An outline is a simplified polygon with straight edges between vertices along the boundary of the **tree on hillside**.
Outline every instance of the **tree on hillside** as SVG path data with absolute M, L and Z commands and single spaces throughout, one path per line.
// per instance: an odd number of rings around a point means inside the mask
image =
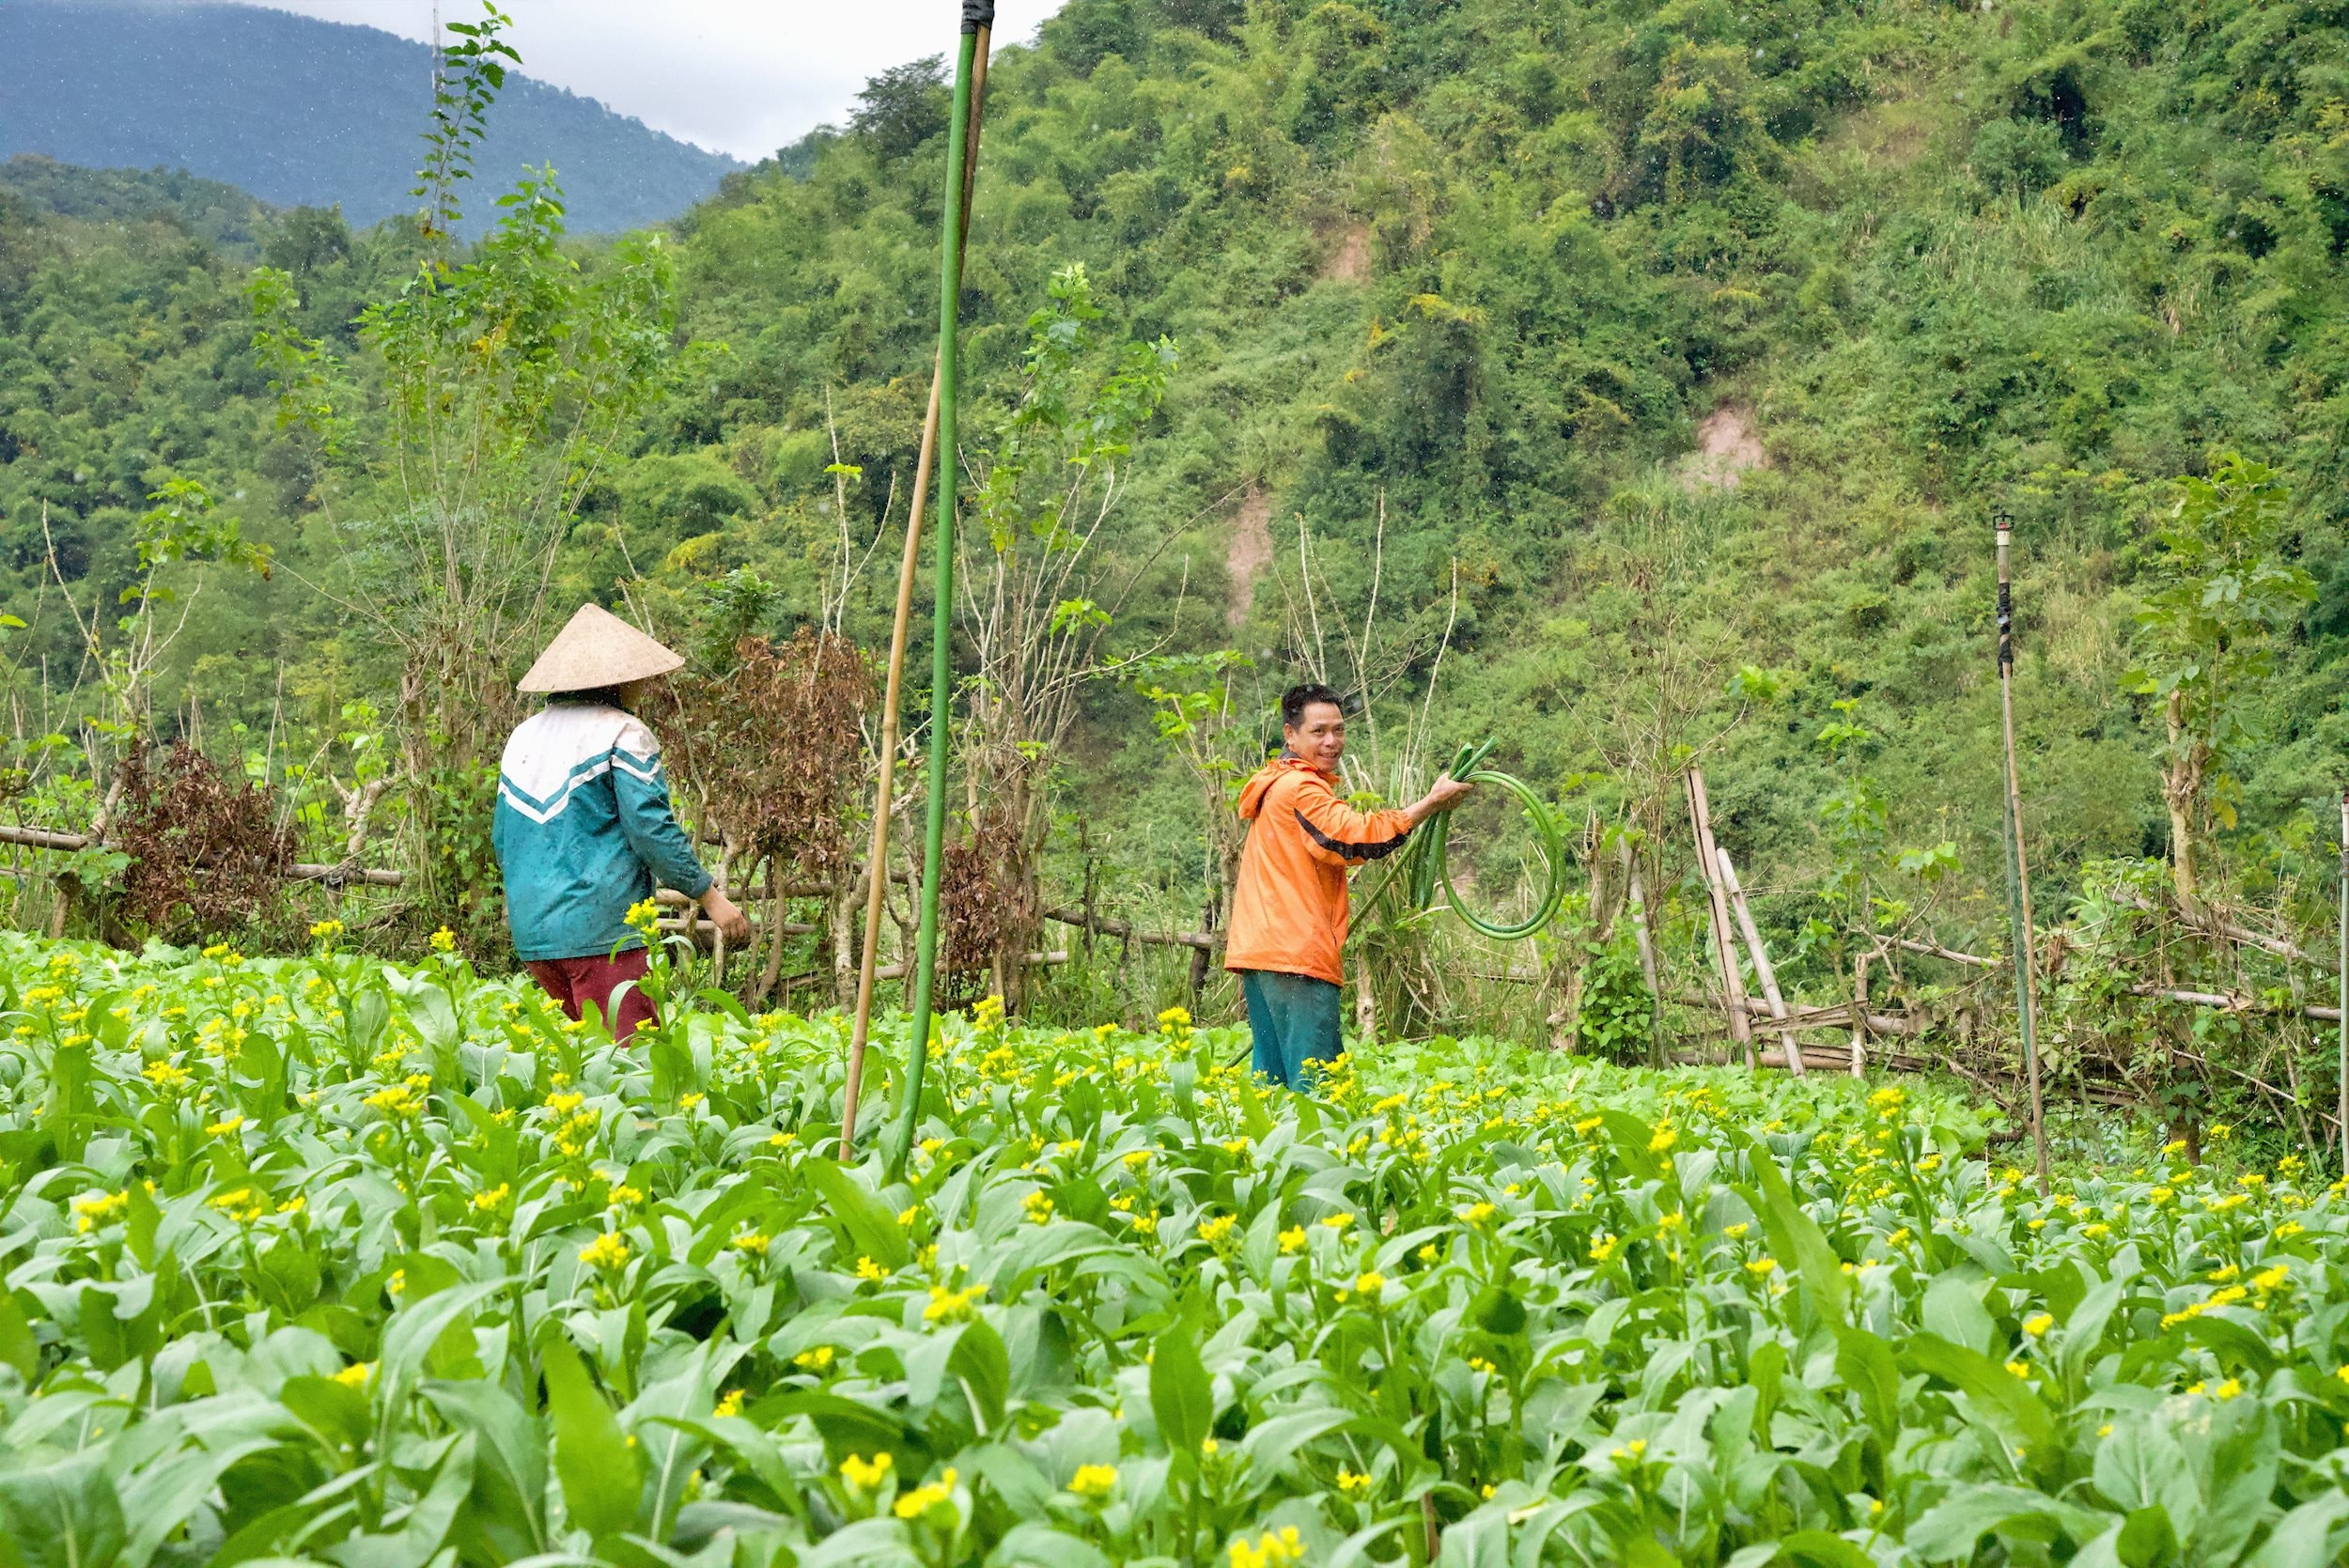
M 890 69 L 868 80 L 858 97 L 858 106 L 851 114 L 852 130 L 867 140 L 884 162 L 905 158 L 947 127 L 951 105 L 946 92 L 943 55 L 934 54 Z
M 2232 828 L 2241 791 L 2230 768 L 2254 733 L 2255 701 L 2274 667 L 2275 637 L 2316 594 L 2310 574 L 2283 557 L 2277 539 L 2290 498 L 2286 488 L 2268 467 L 2227 453 L 2214 464 L 2210 477 L 2182 476 L 2170 522 L 2160 530 L 2157 583 L 2137 616 L 2145 635 L 2145 660 L 2131 680 L 2137 691 L 2159 698 L 2164 718 L 2163 790 L 2170 824 L 2173 887 L 2180 908 L 2190 917 L 2201 914 L 2203 893 L 2197 847 L 2209 818 Z
M 503 197 L 498 226 L 468 259 L 433 255 L 392 295 L 366 306 L 356 321 L 367 361 L 354 377 L 329 344 L 301 332 L 295 278 L 275 267 L 257 269 L 250 286 L 257 353 L 271 374 L 281 423 L 307 428 L 347 485 L 331 509 L 340 571 L 319 587 L 400 653 L 400 710 L 409 796 L 424 835 L 424 863 L 444 873 L 445 893 L 475 889 L 486 870 L 482 800 L 492 783 L 495 747 L 514 718 L 512 679 L 541 635 L 549 584 L 573 518 L 616 446 L 663 391 L 676 356 L 673 263 L 659 235 L 628 237 L 591 272 L 566 251 L 562 194 L 551 169 L 529 174 Z M 458 77 L 443 87 L 419 186 L 426 235 L 444 241 L 459 218 L 455 193 L 499 74 L 495 10 L 471 35 L 474 52 L 449 51 Z
M 1003 996 L 1017 1005 L 1021 964 L 1041 922 L 1038 877 L 1050 818 L 1046 785 L 1076 725 L 1083 689 L 1096 679 L 1139 669 L 1137 660 L 1109 660 L 1104 646 L 1116 612 L 1094 545 L 1120 493 L 1119 468 L 1139 430 L 1157 413 L 1176 355 L 1171 341 L 1129 342 L 1106 363 L 1094 349 L 1098 310 L 1083 267 L 1072 264 L 1053 273 L 1048 303 L 1029 318 L 1025 376 L 1020 399 L 975 500 L 986 554 L 958 575 L 963 624 L 978 648 L 978 670 L 969 683 L 958 752 L 965 768 L 973 846 L 988 861 L 995 938 L 991 955 Z M 984 956 L 958 952 L 958 965 Z

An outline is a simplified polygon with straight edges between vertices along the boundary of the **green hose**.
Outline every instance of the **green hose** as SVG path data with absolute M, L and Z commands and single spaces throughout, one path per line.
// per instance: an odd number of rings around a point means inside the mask
M 1489 739 L 1477 746 L 1462 745 L 1446 773 L 1455 780 L 1494 786 L 1517 798 L 1532 819 L 1549 871 L 1544 893 L 1532 916 L 1512 925 L 1486 920 L 1468 908 L 1451 882 L 1447 861 L 1450 812 L 1435 813 L 1422 821 L 1378 884 L 1360 904 L 1366 928 L 1398 887 L 1407 890 L 1408 910 L 1423 913 L 1431 908 L 1439 888 L 1452 912 L 1476 932 L 1498 940 L 1519 940 L 1540 932 L 1552 918 L 1563 897 L 1568 856 L 1563 835 L 1547 806 L 1530 786 L 1515 776 L 1481 767 L 1497 744 Z M 1236 1066 L 1249 1059 L 1252 1047 L 1245 1045 L 1231 1063 Z
M 1510 924 L 1483 918 L 1466 905 L 1452 883 L 1447 861 L 1451 813 L 1436 813 L 1421 822 L 1405 850 L 1412 910 L 1430 909 L 1439 888 L 1450 909 L 1473 931 L 1496 940 L 1519 940 L 1544 930 L 1556 911 L 1564 894 L 1568 856 L 1563 833 L 1545 803 L 1528 784 L 1512 775 L 1481 767 L 1496 745 L 1489 739 L 1478 746 L 1462 745 L 1447 772 L 1453 779 L 1493 786 L 1517 798 L 1532 821 L 1548 869 L 1546 889 L 1533 912 L 1523 921 Z

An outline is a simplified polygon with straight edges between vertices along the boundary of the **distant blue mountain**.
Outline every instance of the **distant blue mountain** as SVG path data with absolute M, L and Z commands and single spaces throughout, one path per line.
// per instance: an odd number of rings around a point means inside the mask
M 382 31 L 243 6 L 128 0 L 0 0 L 0 159 L 29 152 L 88 167 L 173 168 L 233 184 L 274 205 L 339 205 L 359 225 L 409 210 L 430 96 L 430 49 Z M 674 139 L 592 100 L 513 73 L 495 106 L 464 202 L 471 231 L 494 219 L 493 198 L 527 165 L 554 164 L 575 231 L 614 232 L 669 220 L 711 193 L 739 162 Z

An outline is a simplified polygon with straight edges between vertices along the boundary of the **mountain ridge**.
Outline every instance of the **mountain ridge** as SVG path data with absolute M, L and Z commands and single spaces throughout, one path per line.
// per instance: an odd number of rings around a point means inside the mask
M 14 0 L 0 8 L 0 55 L 28 89 L 0 97 L 0 159 L 29 153 L 88 168 L 171 169 L 235 186 L 273 206 L 337 206 L 359 225 L 408 211 L 430 94 L 430 48 L 377 29 L 245 6 L 77 0 Z M 475 159 L 465 230 L 478 233 L 494 216 L 490 199 L 527 166 L 553 163 L 576 231 L 613 232 L 665 222 L 713 193 L 739 161 L 670 137 L 595 101 L 513 72 Z

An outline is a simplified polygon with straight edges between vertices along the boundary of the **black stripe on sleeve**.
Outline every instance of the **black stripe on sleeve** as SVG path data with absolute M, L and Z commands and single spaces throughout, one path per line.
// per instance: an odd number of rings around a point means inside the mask
M 1346 859 L 1376 861 L 1394 852 L 1404 846 L 1410 837 L 1410 830 L 1386 840 L 1361 844 L 1346 844 L 1330 838 L 1315 826 L 1300 809 L 1292 807 L 1293 813 L 1299 826 L 1320 846 Z

